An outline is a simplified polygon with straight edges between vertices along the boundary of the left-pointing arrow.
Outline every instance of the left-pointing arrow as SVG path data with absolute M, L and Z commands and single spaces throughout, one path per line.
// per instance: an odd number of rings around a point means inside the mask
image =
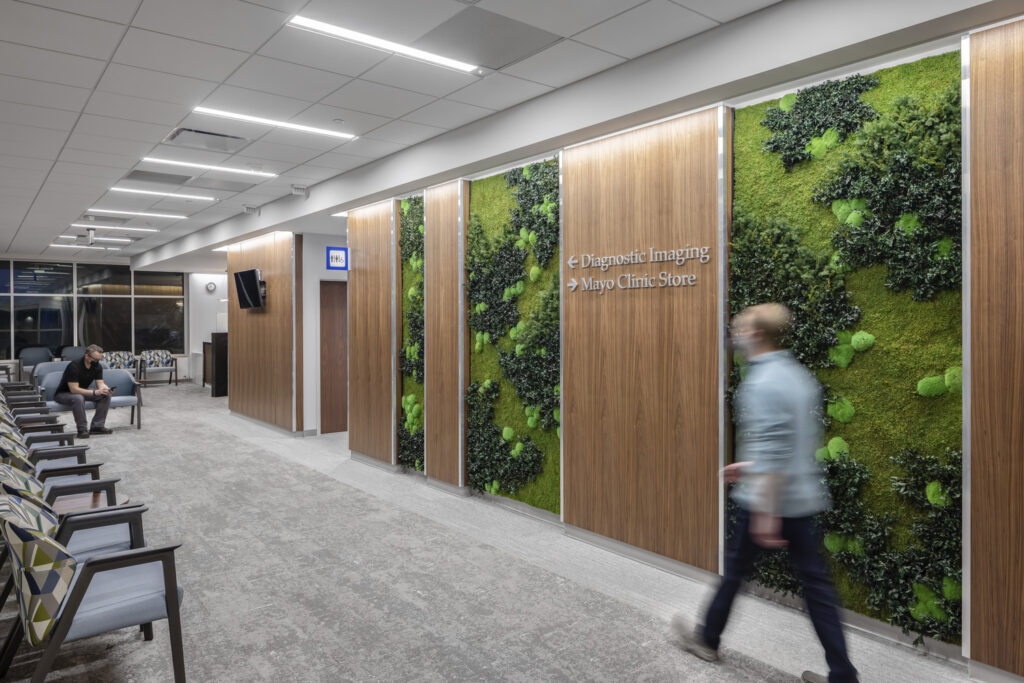
M 567 264 L 570 268 L 575 269 L 577 262 L 577 258 L 576 256 L 572 256 L 568 259 Z

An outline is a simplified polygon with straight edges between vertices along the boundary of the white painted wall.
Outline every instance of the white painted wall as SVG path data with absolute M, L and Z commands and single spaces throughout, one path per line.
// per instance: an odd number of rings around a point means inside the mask
M 347 219 L 336 218 L 338 228 L 334 234 L 303 234 L 303 245 L 302 311 L 303 317 L 303 385 L 304 431 L 319 431 L 320 390 L 320 280 L 347 281 L 348 271 L 326 270 L 326 246 L 346 246 Z
M 228 297 L 227 273 L 188 273 L 188 326 L 189 352 L 188 376 L 198 383 L 202 378 L 202 343 L 209 340 L 212 332 L 227 332 L 227 302 L 219 301 Z M 212 282 L 217 286 L 213 292 L 207 292 L 206 284 Z

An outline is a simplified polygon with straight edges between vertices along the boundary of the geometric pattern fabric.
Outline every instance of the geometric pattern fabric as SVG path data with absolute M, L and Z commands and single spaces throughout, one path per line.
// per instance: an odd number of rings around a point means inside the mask
M 104 364 L 111 369 L 117 369 L 132 370 L 135 366 L 135 357 L 131 351 L 112 351 L 104 353 Z
M 35 477 L 8 464 L 0 463 L 0 490 L 9 496 L 16 496 L 26 500 L 46 510 L 51 510 L 50 506 L 44 501 L 44 487 Z
M 169 350 L 145 350 L 140 352 L 140 359 L 143 365 L 148 368 L 169 367 L 173 365 L 174 358 Z

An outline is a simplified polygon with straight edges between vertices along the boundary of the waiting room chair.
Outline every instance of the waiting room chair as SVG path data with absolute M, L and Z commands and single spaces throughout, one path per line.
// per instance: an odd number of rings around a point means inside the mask
M 6 675 L 23 638 L 34 646 L 45 645 L 31 680 L 35 683 L 44 681 L 64 643 L 132 626 L 142 627 L 146 640 L 152 640 L 151 623 L 163 618 L 169 621 L 174 679 L 179 683 L 185 680 L 180 611 L 183 589 L 177 584 L 174 552 L 178 545 L 137 549 L 92 556 L 81 563 L 67 546 L 39 530 L 56 523 L 52 516 L 12 495 L 0 510 L 0 531 L 9 547 L 20 613 L 0 652 L 0 676 Z
M 34 366 L 31 372 L 31 380 L 34 387 L 38 388 L 41 378 L 51 373 L 58 373 L 62 375 L 64 371 L 71 361 L 69 360 L 58 360 L 54 361 L 42 362 Z
M 125 370 L 134 375 L 137 368 L 137 360 L 134 354 L 130 351 L 105 351 L 102 363 L 104 368 L 118 369 Z
M 124 370 L 110 369 L 103 369 L 103 375 L 104 383 L 115 388 L 114 392 L 111 397 L 110 408 L 128 407 L 132 408 L 130 423 L 136 425 L 137 429 L 141 429 L 141 383 Z M 43 400 L 46 408 L 53 412 L 67 412 L 71 410 L 70 406 L 59 403 L 55 400 L 55 395 L 61 379 L 61 373 L 50 373 L 44 377 L 40 385 Z M 86 400 L 85 409 L 90 410 L 95 410 L 95 402 Z
M 60 359 L 66 361 L 71 361 L 80 359 L 84 357 L 86 346 L 63 346 L 60 352 Z
M 168 373 L 168 384 L 170 384 L 173 375 L 174 384 L 178 385 L 178 371 L 177 360 L 169 350 L 144 350 L 140 352 L 138 364 L 139 369 L 137 374 L 139 381 L 146 385 L 149 375 L 164 373 Z
M 22 364 L 22 373 L 30 373 L 36 364 L 44 362 L 49 362 L 53 360 L 49 347 L 37 346 L 26 347 L 19 350 L 18 357 Z

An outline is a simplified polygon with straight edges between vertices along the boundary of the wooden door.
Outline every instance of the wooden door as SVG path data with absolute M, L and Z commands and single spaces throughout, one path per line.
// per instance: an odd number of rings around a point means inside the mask
M 347 281 L 320 281 L 320 288 L 320 433 L 348 431 L 348 378 Z

